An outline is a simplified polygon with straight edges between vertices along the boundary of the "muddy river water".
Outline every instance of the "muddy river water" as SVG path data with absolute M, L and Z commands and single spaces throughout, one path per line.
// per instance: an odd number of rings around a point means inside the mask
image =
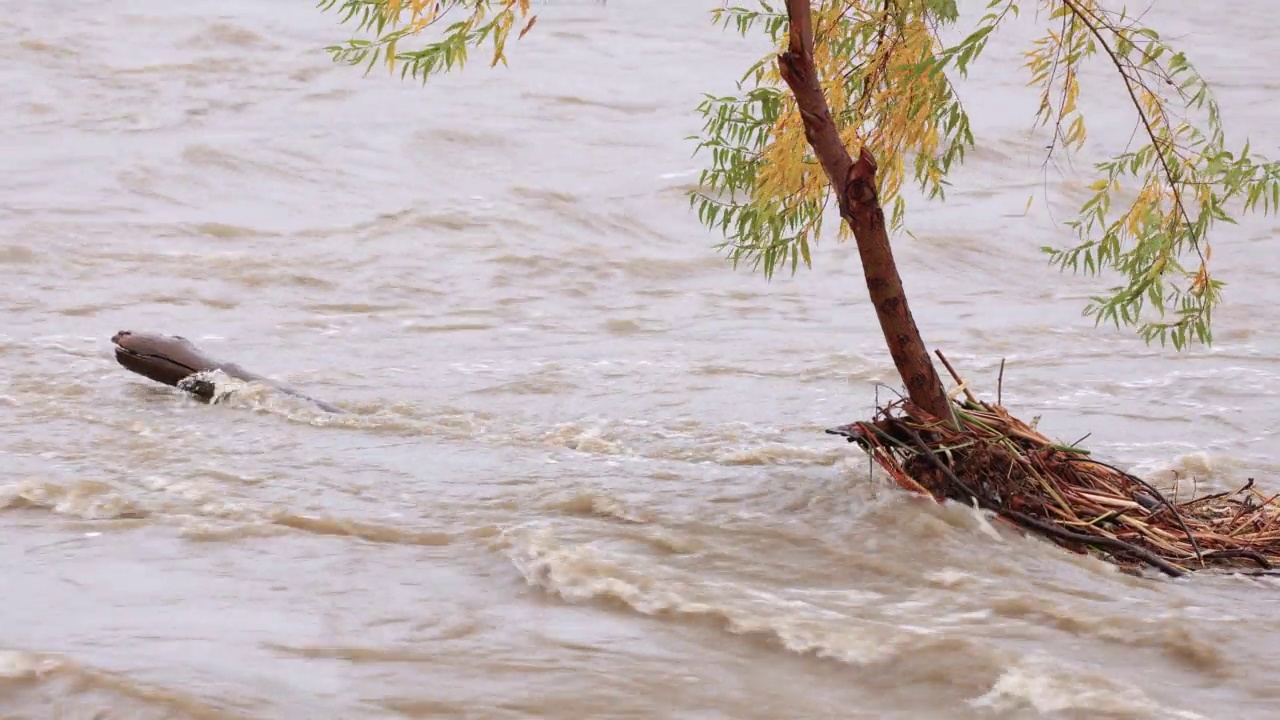
M 686 205 L 701 157 L 690 157 L 702 92 L 724 92 L 764 48 L 709 24 L 710 0 L 542 3 L 537 29 L 511 49 L 510 70 L 479 63 L 426 86 L 332 64 L 321 48 L 350 34 L 311 3 L 262 0 L 112 3 L 50 0 L 0 14 L 0 535 L 0 716 L 7 718 L 652 718 L 760 720 L 803 718 L 1275 718 L 1280 710 L 1280 586 L 1245 578 L 1139 579 L 1035 541 L 996 533 L 972 510 L 905 498 L 824 427 L 865 417 L 896 382 L 851 247 L 823 241 L 811 269 L 773 279 L 730 267 Z M 1018 58 L 1033 29 L 1025 21 L 1000 37 L 964 86 L 980 143 L 943 204 L 916 202 L 896 250 L 921 328 L 985 397 L 1005 358 L 1004 403 L 1054 437 L 1074 440 L 1150 479 L 1191 478 L 1203 489 L 1257 482 L 1280 491 L 1279 244 L 1273 217 L 1218 229 L 1214 269 L 1229 283 L 1213 346 L 1178 355 L 1080 317 L 1085 300 L 1108 281 L 1060 275 L 1037 248 L 1070 239 L 1065 227 L 1089 175 L 1041 171 L 1044 136 L 1028 136 L 1036 105 Z M 1147 19 L 1186 49 L 1217 88 L 1232 134 L 1280 157 L 1273 3 L 1163 0 Z M 251 387 L 212 407 L 123 370 L 111 359 L 109 337 L 120 328 L 167 332 L 350 410 L 333 417 L 289 396 Z M 1095 154 L 1127 142 L 1133 122 L 1114 79 L 1097 72 L 1089 92 Z

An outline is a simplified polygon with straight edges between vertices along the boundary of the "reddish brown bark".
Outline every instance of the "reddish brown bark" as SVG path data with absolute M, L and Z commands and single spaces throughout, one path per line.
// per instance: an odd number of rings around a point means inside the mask
M 954 421 L 949 401 L 910 310 L 893 256 L 875 184 L 876 161 L 869 151 L 862 147 L 858 161 L 854 162 L 841 140 L 819 82 L 813 55 L 812 13 L 809 0 L 786 0 L 790 24 L 788 50 L 778 57 L 780 73 L 796 99 L 808 142 L 820 162 L 838 200 L 841 216 L 853 232 L 861 259 L 868 290 L 892 358 L 912 402 L 931 415 L 949 423 Z

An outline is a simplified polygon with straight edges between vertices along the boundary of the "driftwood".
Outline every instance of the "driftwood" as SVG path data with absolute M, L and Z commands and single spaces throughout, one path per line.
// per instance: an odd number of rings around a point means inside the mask
M 1002 406 L 977 400 L 939 352 L 940 358 L 963 390 L 952 403 L 958 427 L 926 413 L 908 399 L 900 399 L 881 409 L 873 419 L 826 430 L 860 445 L 897 484 L 910 491 L 979 506 L 1017 526 L 1079 553 L 1090 552 L 1133 572 L 1146 565 L 1174 577 L 1205 568 L 1268 572 L 1280 564 L 1280 494 L 1265 495 L 1257 490 L 1252 479 L 1239 489 L 1174 502 L 1145 480 L 1096 459 L 1080 447 L 1054 442 L 1007 412 Z

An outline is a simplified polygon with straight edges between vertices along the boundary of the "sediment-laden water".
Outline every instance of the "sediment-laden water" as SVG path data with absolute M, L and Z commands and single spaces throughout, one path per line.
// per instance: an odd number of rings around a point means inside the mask
M 709 0 L 544 4 L 536 30 L 511 48 L 511 69 L 488 70 L 483 61 L 426 87 L 331 64 L 321 48 L 350 34 L 307 2 L 37 3 L 0 16 L 0 394 L 0 715 L 16 718 L 1086 718 L 1272 718 L 1280 714 L 1280 604 L 1274 583 L 1243 578 L 1137 579 L 1041 543 L 998 533 L 970 509 L 911 500 L 868 471 L 866 458 L 821 429 L 866 416 L 895 383 L 852 248 L 823 242 L 812 269 L 765 279 L 730 268 L 686 205 L 701 159 L 690 156 L 701 92 L 723 92 L 765 48 L 712 27 Z M 980 142 L 944 205 L 916 202 L 896 250 L 921 328 L 981 393 L 991 393 L 1005 357 L 1004 404 L 1055 437 L 1074 440 L 1153 479 L 1227 488 L 1253 478 L 1280 491 L 1277 231 L 1273 218 L 1220 227 L 1213 261 L 1229 285 L 1212 349 L 1177 355 L 1080 317 L 1085 299 L 1109 281 L 1059 275 L 1037 248 L 1070 239 L 1064 227 L 1090 176 L 1042 171 L 1044 136 L 1028 136 L 1036 104 L 1018 56 L 1032 35 L 1026 21 L 997 39 L 964 87 Z M 1279 156 L 1273 6 L 1261 0 L 1219 4 L 1167 0 L 1147 20 L 1188 50 L 1218 89 L 1231 133 Z M 333 417 L 289 396 L 250 387 L 211 407 L 125 371 L 111 360 L 109 337 L 120 328 L 172 333 L 352 411 Z M 1087 84 L 1094 155 L 1127 143 L 1133 122 L 1116 80 L 1098 71 Z

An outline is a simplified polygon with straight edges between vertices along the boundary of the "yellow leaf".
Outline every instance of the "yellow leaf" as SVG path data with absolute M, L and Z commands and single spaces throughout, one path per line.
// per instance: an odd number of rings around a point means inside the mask
M 1202 295 L 1208 284 L 1209 277 L 1207 267 L 1202 264 L 1199 269 L 1192 286 L 1189 292 L 1193 295 L 1198 297 Z
M 1065 99 L 1061 113 L 1064 116 L 1068 115 L 1076 109 L 1077 98 L 1079 90 L 1079 87 L 1075 77 L 1075 73 L 1068 70 L 1066 76 L 1066 88 Z
M 538 16 L 534 15 L 519 33 L 518 38 L 519 39 L 523 38 L 532 28 L 536 22 Z M 522 5 L 527 5 L 528 0 L 523 0 Z

